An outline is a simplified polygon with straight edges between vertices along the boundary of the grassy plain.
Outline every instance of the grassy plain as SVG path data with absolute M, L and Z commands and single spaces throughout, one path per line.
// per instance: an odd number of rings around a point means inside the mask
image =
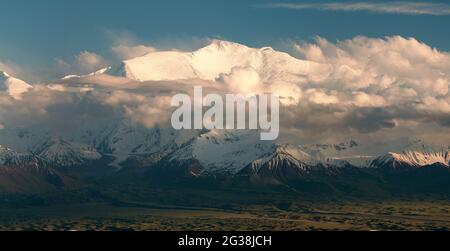
M 421 201 L 409 200 L 407 201 L 394 201 L 372 202 L 367 201 L 351 202 L 296 202 L 285 205 L 248 205 L 226 209 L 207 207 L 187 207 L 147 203 L 127 202 L 113 203 L 101 202 L 64 205 L 40 206 L 10 208 L 0 208 L 0 230 L 13 230 L 88 231 L 114 231 L 197 230 L 300 230 L 308 231 L 349 230 L 353 231 L 408 230 L 445 231 L 450 229 L 450 202 L 441 200 L 431 201 Z

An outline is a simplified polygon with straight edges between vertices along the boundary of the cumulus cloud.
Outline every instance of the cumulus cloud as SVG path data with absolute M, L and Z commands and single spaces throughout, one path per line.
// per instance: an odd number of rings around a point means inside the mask
M 11 76 L 29 81 L 35 81 L 36 79 L 35 73 L 32 71 L 23 66 L 9 60 L 1 60 L 0 58 L 0 71 L 6 72 L 7 73 Z
M 75 56 L 76 62 L 81 69 L 85 71 L 92 71 L 96 69 L 98 70 L 99 68 L 107 66 L 108 64 L 105 59 L 101 56 L 95 53 L 86 51 L 84 51 L 79 54 Z
M 260 93 L 263 89 L 262 81 L 258 73 L 254 68 L 250 67 L 234 67 L 229 74 L 222 74 L 218 77 L 217 81 L 222 83 L 226 85 L 228 89 L 233 93 L 238 93 L 247 95 L 250 94 Z
M 307 90 L 306 89 L 304 98 L 309 101 L 316 104 L 335 104 L 339 103 L 339 99 L 337 96 L 337 92 L 333 91 L 329 94 L 326 93 L 326 90 L 320 89 L 316 89 L 312 88 Z
M 126 60 L 145 55 L 145 54 L 156 51 L 156 48 L 148 45 L 144 43 L 134 35 L 129 32 L 125 31 L 115 31 L 107 30 L 106 33 L 110 40 L 112 44 L 111 51 L 116 58 L 120 60 Z
M 100 100 L 106 104 L 109 105 L 115 109 L 121 109 L 124 113 L 126 117 L 147 127 L 152 127 L 156 125 L 162 125 L 168 122 L 170 118 L 171 102 L 171 96 L 165 95 L 154 95 L 157 93 L 146 93 L 144 92 L 138 93 L 131 91 L 121 90 L 117 90 L 110 93 L 106 93 L 105 96 L 99 96 Z
M 44 85 L 37 85 L 29 92 L 25 94 L 23 100 L 15 100 L 7 95 L 0 93 L 0 122 L 2 128 L 11 129 L 22 127 L 27 128 L 44 128 L 54 135 L 62 135 L 69 138 L 72 132 L 79 132 L 82 128 L 91 127 L 106 122 L 118 119 L 135 122 L 149 128 L 167 123 L 171 116 L 170 107 L 171 95 L 160 93 L 156 90 L 134 89 L 114 89 L 91 85 L 87 91 L 81 91 L 88 87 L 84 85 L 70 85 L 70 88 L 60 89 L 54 89 Z
M 413 38 L 404 38 L 399 36 L 387 37 L 383 39 L 360 37 L 334 43 L 319 37 L 312 43 L 295 43 L 294 47 L 298 57 L 302 59 L 332 66 L 331 70 L 325 78 L 317 81 L 310 81 L 300 84 L 302 99 L 297 105 L 286 107 L 287 118 L 285 124 L 298 128 L 324 130 L 332 130 L 343 133 L 353 130 L 362 133 L 370 133 L 380 130 L 397 127 L 435 123 L 445 127 L 449 126 L 450 116 L 450 95 L 449 91 L 450 77 L 450 53 L 439 51 Z M 308 74 L 317 74 L 312 71 Z
M 265 6 L 275 8 L 280 8 L 300 10 L 305 10 L 310 9 L 328 11 L 343 11 L 347 12 L 364 11 L 379 13 L 397 14 L 414 15 L 430 15 L 441 16 L 450 15 L 450 5 L 442 3 L 422 2 L 392 1 L 378 3 L 374 2 L 345 2 L 323 3 L 278 3 L 265 5 Z
M 111 49 L 114 54 L 121 60 L 126 60 L 134 58 L 145 55 L 145 54 L 156 51 L 154 47 L 142 45 L 129 46 L 129 45 L 120 44 L 120 45 L 112 47 Z
M 23 70 L 18 65 L 11 63 L 13 62 L 8 62 L 0 61 L 0 71 L 2 71 L 6 72 L 11 75 L 15 76 L 19 75 L 19 73 Z
M 61 121 L 61 119 L 58 121 L 51 119 L 49 124 L 48 123 L 50 112 L 47 108 L 54 106 L 61 106 L 64 104 L 72 104 L 73 98 L 67 94 L 62 94 L 52 93 L 49 89 L 44 86 L 37 85 L 32 89 L 23 95 L 23 98 L 19 100 L 13 99 L 8 94 L 0 94 L 0 115 L 2 122 L 6 128 L 22 125 L 30 125 L 36 123 L 43 123 L 48 124 L 49 128 L 55 122 Z M 66 111 L 65 116 L 70 116 Z
M 86 51 L 82 51 L 71 59 L 70 60 L 56 59 L 56 70 L 60 75 L 77 74 L 86 74 L 91 73 L 106 67 L 112 63 L 110 61 L 105 59 L 104 57 L 93 52 Z

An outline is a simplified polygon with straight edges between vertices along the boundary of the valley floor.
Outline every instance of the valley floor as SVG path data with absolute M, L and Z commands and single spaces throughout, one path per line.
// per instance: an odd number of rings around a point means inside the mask
M 260 205 L 226 210 L 210 208 L 180 207 L 161 205 L 132 203 L 128 202 L 111 204 L 107 203 L 99 203 L 81 204 L 61 206 L 0 209 L 0 230 L 44 230 L 83 231 L 87 230 L 116 231 L 193 230 L 307 230 L 348 230 L 357 231 L 362 230 L 369 231 L 392 230 L 422 230 L 433 231 L 450 229 L 450 201 L 391 201 L 389 202 L 316 202 L 294 203 L 287 208 L 273 205 L 266 206 Z

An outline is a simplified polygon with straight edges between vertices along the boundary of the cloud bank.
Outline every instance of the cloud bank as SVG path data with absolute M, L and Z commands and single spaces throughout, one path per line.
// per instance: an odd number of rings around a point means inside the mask
M 332 134 L 373 133 L 384 130 L 390 130 L 395 134 L 403 134 L 394 128 L 408 128 L 408 134 L 415 133 L 419 128 L 431 134 L 435 133 L 436 125 L 443 131 L 449 132 L 450 110 L 450 53 L 439 51 L 413 38 L 405 38 L 398 36 L 389 37 L 382 39 L 369 38 L 360 36 L 353 39 L 333 43 L 323 38 L 318 37 L 313 43 L 294 43 L 293 47 L 300 59 L 331 65 L 332 69 L 326 77 L 319 81 L 308 81 L 300 85 L 302 96 L 301 100 L 297 106 L 286 107 L 284 123 L 313 133 L 328 131 Z

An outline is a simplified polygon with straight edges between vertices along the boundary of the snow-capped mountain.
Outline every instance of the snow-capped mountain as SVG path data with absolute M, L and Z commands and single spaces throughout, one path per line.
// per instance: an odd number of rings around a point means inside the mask
M 122 118 L 120 119 L 109 120 L 95 128 L 92 127 L 84 128 L 78 133 L 73 136 L 72 141 L 78 141 L 91 146 L 98 151 L 104 154 L 114 157 L 114 162 L 110 165 L 120 169 L 120 163 L 132 156 L 141 155 L 148 155 L 156 153 L 164 155 L 176 149 L 187 141 L 199 134 L 195 130 L 177 131 L 168 126 L 164 127 L 156 126 L 152 128 L 148 128 L 134 122 Z
M 434 164 L 438 163 L 448 167 L 450 166 L 450 151 L 428 152 L 406 151 L 401 153 L 389 153 L 374 160 L 371 165 L 373 167 L 389 168 L 393 169 L 408 168 L 416 168 Z
M 213 130 L 201 133 L 198 137 L 194 138 L 167 156 L 166 161 L 176 166 L 182 166 L 186 163 L 197 163 L 201 168 L 203 174 L 225 173 L 232 174 L 238 173 L 241 169 L 255 160 L 272 152 L 276 149 L 276 145 L 271 142 L 266 142 L 260 141 L 257 133 L 250 131 L 234 131 Z
M 162 127 L 147 128 L 137 123 L 131 121 L 124 118 L 117 119 L 99 120 L 94 123 L 79 127 L 62 135 L 42 128 L 7 128 L 0 131 L 0 142 L 14 150 L 22 152 L 27 152 L 41 157 L 56 166 L 76 166 L 96 160 L 100 160 L 104 156 L 112 157 L 113 162 L 109 163 L 112 167 L 120 169 L 120 163 L 133 156 L 140 155 L 148 155 L 156 153 L 163 155 L 170 153 L 186 142 L 199 134 L 195 131 L 177 131 L 168 126 Z
M 98 160 L 103 156 L 93 148 L 86 145 L 75 143 L 68 142 L 62 139 L 51 139 L 43 143 L 38 149 L 37 147 L 35 154 L 49 162 L 49 164 L 53 165 L 57 167 L 69 167 L 82 165 L 90 161 Z
M 2 71 L 0 71 L 0 92 L 5 92 L 12 97 L 16 99 L 20 99 L 23 93 L 27 92 L 28 90 L 32 88 L 32 86 L 22 80 L 15 78 L 11 76 L 7 73 Z
M 367 152 L 368 148 L 364 144 L 360 144 L 354 140 L 347 140 L 349 141 L 333 144 L 324 144 L 302 145 L 295 147 L 307 154 L 318 163 L 327 166 L 341 166 L 352 165 L 358 167 L 367 167 L 378 156 Z
M 7 147 L 1 146 L 0 144 L 0 167 L 1 165 L 8 166 L 22 166 L 26 165 L 28 166 L 32 165 L 37 166 L 43 161 L 39 157 L 32 154 L 26 153 L 19 153 Z
M 304 145 L 282 145 L 271 142 L 260 141 L 255 131 L 235 131 L 214 130 L 201 133 L 198 137 L 194 138 L 161 160 L 167 166 L 182 168 L 186 168 L 195 166 L 197 171 L 196 176 L 201 175 L 222 174 L 239 175 L 246 174 L 271 175 L 295 178 L 295 177 L 302 176 L 313 170 L 330 169 L 352 165 L 349 157 L 340 159 L 331 155 L 325 156 L 324 153 L 317 152 L 317 148 L 326 150 L 328 147 L 332 147 L 336 151 L 343 151 L 348 147 L 356 147 L 357 143 L 353 141 L 346 143 L 331 145 L 318 145 L 314 146 Z M 374 157 L 369 159 L 364 159 L 366 165 L 360 167 L 369 167 Z M 355 159 L 364 158 L 359 156 L 354 156 Z
M 246 175 L 275 178 L 282 180 L 294 179 L 307 174 L 311 170 L 316 168 L 312 159 L 305 153 L 293 149 L 286 146 L 277 146 L 273 152 L 252 162 L 240 171 L 239 175 Z M 300 159 L 307 160 L 305 162 Z
M 84 75 L 77 75 L 71 74 L 73 75 L 67 75 L 60 79 L 63 80 L 78 79 L 83 77 L 87 77 L 94 76 L 106 73 L 107 71 L 111 70 L 111 67 L 107 67 L 102 69 L 101 69 L 91 73 Z
M 0 146 L 0 190 L 2 194 L 37 194 L 52 191 L 75 184 L 70 178 L 52 168 L 52 165 L 45 159 L 39 156 L 29 153 L 19 153 L 7 147 Z
M 133 122 L 122 119 L 104 121 L 94 126 L 89 125 L 65 137 L 52 137 L 50 132 L 42 130 L 0 130 L 0 140 L 9 147 L 3 149 L 3 156 L 21 156 L 11 149 L 29 154 L 23 156 L 38 156 L 47 162 L 59 167 L 79 166 L 100 159 L 104 156 L 110 156 L 113 160 L 108 164 L 113 168 L 121 169 L 123 163 L 135 156 L 153 156 L 157 154 L 160 162 L 156 161 L 156 165 L 162 164 L 183 168 L 188 163 L 195 163 L 200 170 L 198 174 L 209 175 L 218 173 L 236 175 L 244 170 L 256 172 L 263 170 L 271 170 L 292 169 L 304 172 L 318 167 L 329 168 L 336 168 L 348 166 L 363 168 L 373 168 L 407 166 L 416 167 L 439 163 L 449 166 L 449 149 L 430 145 L 418 140 L 410 140 L 402 150 L 396 151 L 388 151 L 375 155 L 364 155 L 367 148 L 361 143 L 351 140 L 343 143 L 306 145 L 278 144 L 276 142 L 260 141 L 258 131 L 224 130 L 198 131 L 194 130 L 184 131 L 173 130 L 170 126 L 147 128 Z
M 214 81 L 222 74 L 228 74 L 236 67 L 250 67 L 256 70 L 263 81 L 276 80 L 285 80 L 294 81 L 310 72 L 316 72 L 318 76 L 322 75 L 323 77 L 330 73 L 332 66 L 297 59 L 284 52 L 276 51 L 269 47 L 259 48 L 252 48 L 236 43 L 218 40 L 215 40 L 207 46 L 193 52 L 163 51 L 150 52 L 144 56 L 124 61 L 118 66 L 107 69 L 104 73 L 128 78 L 139 81 L 150 81 L 188 79 L 201 79 Z
M 450 149 L 448 146 L 444 146 L 429 144 L 422 140 L 413 138 L 408 140 L 403 150 L 395 152 L 390 152 L 377 158 L 371 163 L 371 167 L 388 168 L 393 169 L 416 168 L 434 164 L 440 164 L 444 166 L 450 166 Z

